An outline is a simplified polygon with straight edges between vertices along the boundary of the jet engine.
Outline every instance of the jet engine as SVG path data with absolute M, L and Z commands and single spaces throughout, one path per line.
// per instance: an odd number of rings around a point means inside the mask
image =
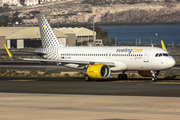
M 101 64 L 95 64 L 93 65 L 89 65 L 87 69 L 87 75 L 92 79 L 104 79 L 108 78 L 111 72 L 109 67 L 107 65 Z

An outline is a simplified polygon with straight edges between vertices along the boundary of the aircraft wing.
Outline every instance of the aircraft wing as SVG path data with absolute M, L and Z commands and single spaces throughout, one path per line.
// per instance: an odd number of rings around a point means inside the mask
M 84 65 L 88 65 L 92 64 L 90 65 L 95 64 L 105 64 L 111 67 L 115 66 L 116 65 L 112 62 L 111 62 L 103 61 L 105 62 L 101 61 L 103 62 L 95 61 L 82 61 L 68 60 L 55 60 L 41 59 L 36 59 L 22 58 L 18 58 L 20 59 L 28 61 L 32 61 L 47 62 L 51 62 L 65 64 L 77 64 Z

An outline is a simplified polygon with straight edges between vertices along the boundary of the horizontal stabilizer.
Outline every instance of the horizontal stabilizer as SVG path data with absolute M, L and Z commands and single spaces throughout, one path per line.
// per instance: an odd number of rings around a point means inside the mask
M 38 52 L 34 51 L 30 51 L 18 50 L 12 50 L 10 51 L 19 52 L 24 52 L 28 53 L 41 54 L 46 55 L 48 53 Z

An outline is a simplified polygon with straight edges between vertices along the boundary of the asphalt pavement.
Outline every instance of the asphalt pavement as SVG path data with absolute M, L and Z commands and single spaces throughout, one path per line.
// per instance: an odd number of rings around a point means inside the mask
M 151 79 L 129 79 L 125 81 L 118 81 L 117 79 L 111 78 L 110 78 L 106 80 L 98 80 L 91 82 L 86 82 L 85 83 L 84 78 L 64 78 L 66 77 L 58 78 L 57 78 L 35 77 L 0 77 L 0 92 L 13 93 L 34 93 L 55 94 L 66 94 L 87 95 L 106 95 L 127 96 L 148 96 L 169 97 L 180 97 L 179 90 L 180 92 L 180 80 L 171 80 L 165 79 L 167 80 L 160 79 L 160 81 L 156 82 L 152 82 Z

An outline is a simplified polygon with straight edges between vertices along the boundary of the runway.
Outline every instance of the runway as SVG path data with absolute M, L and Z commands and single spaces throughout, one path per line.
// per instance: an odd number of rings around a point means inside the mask
M 90 120 L 156 120 L 154 119 L 163 120 L 168 120 L 172 119 L 177 120 L 180 118 L 180 103 L 179 105 L 180 97 L 180 80 L 162 80 L 158 82 L 153 82 L 149 79 L 130 79 L 126 81 L 117 81 L 116 79 L 100 80 L 95 81 L 91 82 L 86 82 L 81 78 L 53 78 L 19 77 L 0 77 L 0 113 L 1 111 L 0 119 L 12 120 L 37 120 L 41 119 L 46 120 Z
M 152 82 L 151 79 L 129 79 L 125 81 L 118 81 L 117 79 L 111 78 L 104 80 L 98 80 L 91 82 L 85 82 L 83 78 L 57 78 L 35 77 L 0 77 L 0 113 L 1 111 L 0 119 L 4 120 L 37 120 L 41 119 L 46 120 L 115 120 L 166 120 L 173 119 L 175 120 L 180 118 L 180 103 L 179 105 L 180 97 L 180 80 L 162 79 L 157 82 Z M 53 63 L 43 64 L 39 64 L 39 62 L 8 61 L 2 62 L 1 60 L 0 65 L 0 69 L 29 70 L 54 70 L 58 72 L 70 72 L 75 70 L 68 68 L 61 66 L 57 66 Z M 179 75 L 179 63 L 176 66 L 169 70 L 170 71 L 175 70 Z M 82 70 L 78 70 L 79 72 Z
M 91 82 L 86 82 L 85 83 L 84 78 L 48 78 L 38 77 L 40 78 L 32 77 L 0 77 L 0 92 L 15 93 L 32 93 L 53 94 L 65 94 L 86 95 L 105 95 L 126 96 L 148 96 L 169 97 L 180 97 L 179 90 L 180 92 L 180 80 L 161 80 L 158 82 L 151 82 L 151 79 L 130 79 L 126 81 L 119 81 L 116 79 L 110 78 L 106 80 L 98 80 Z

